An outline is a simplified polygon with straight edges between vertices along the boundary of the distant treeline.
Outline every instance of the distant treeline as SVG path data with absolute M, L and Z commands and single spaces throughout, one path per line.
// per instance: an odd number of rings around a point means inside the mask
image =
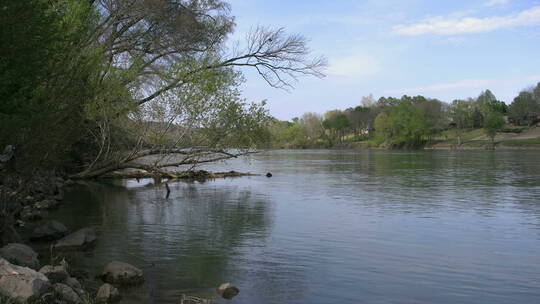
M 433 98 L 404 96 L 400 98 L 382 97 L 377 100 L 371 95 L 363 97 L 360 106 L 343 110 L 331 110 L 322 115 L 315 113 L 305 113 L 299 118 L 294 118 L 290 121 L 274 120 L 270 127 L 272 138 L 272 146 L 276 148 L 315 148 L 341 146 L 351 142 L 366 141 L 373 145 L 394 148 L 412 148 L 421 147 L 443 132 L 452 130 L 460 146 L 463 132 L 471 129 L 484 128 L 485 134 L 493 140 L 497 132 L 508 123 L 521 126 L 537 123 L 540 119 L 540 82 L 538 85 L 520 92 L 510 105 L 497 99 L 490 90 L 483 91 L 477 98 L 469 98 L 465 100 L 455 100 L 450 104 Z

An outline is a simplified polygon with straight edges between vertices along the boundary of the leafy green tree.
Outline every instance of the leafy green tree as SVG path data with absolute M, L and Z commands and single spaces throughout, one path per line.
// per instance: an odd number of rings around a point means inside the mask
M 355 139 L 359 139 L 361 134 L 363 136 L 368 136 L 369 129 L 372 129 L 373 125 L 377 112 L 374 108 L 363 106 L 358 106 L 354 108 L 345 109 L 344 113 L 347 117 L 350 123 L 350 127 L 354 133 Z M 364 101 L 367 103 L 370 101 Z
M 388 137 L 392 137 L 392 130 L 389 125 L 388 119 L 388 115 L 386 112 L 382 112 L 377 115 L 377 116 L 374 121 L 375 134 L 377 138 L 381 141 L 383 141 Z
M 473 128 L 480 128 L 483 126 L 485 117 L 481 110 L 476 106 L 474 107 L 473 107 L 471 115 L 472 120 Z
M 346 130 L 350 127 L 350 122 L 346 115 L 344 114 L 340 114 L 335 117 L 334 126 L 339 135 L 340 142 L 341 141 L 343 141 L 344 134 Z
M 530 120 L 530 116 L 540 111 L 540 83 L 532 90 L 527 90 L 520 92 L 518 96 L 514 98 L 512 103 L 509 108 L 509 116 L 513 121 L 519 125 L 527 124 Z
M 489 90 L 490 89 L 484 91 L 477 97 L 476 101 L 480 107 L 481 108 L 485 107 L 483 106 L 485 105 L 497 102 L 498 101 L 494 94 Z
M 471 102 L 463 100 L 454 100 L 451 106 L 450 110 L 450 114 L 452 121 L 455 126 L 456 133 L 458 140 L 457 146 L 461 146 L 462 142 L 462 138 L 463 134 L 467 129 L 472 128 L 473 125 L 472 112 L 471 110 L 472 106 Z
M 486 118 L 484 124 L 484 131 L 486 135 L 490 138 L 492 145 L 494 145 L 494 139 L 497 133 L 500 129 L 504 127 L 505 123 L 505 121 L 503 117 L 503 114 L 497 111 L 490 111 L 486 116 Z
M 1 14 L 0 23 L 0 107 L 0 144 L 15 144 L 17 148 L 19 170 L 50 167 L 60 169 L 68 167 L 72 164 L 74 147 L 88 146 L 86 138 L 88 125 L 84 112 L 85 106 L 93 100 L 98 91 L 102 91 L 106 95 L 104 87 L 97 90 L 95 80 L 100 70 L 101 52 L 91 45 L 81 49 L 82 42 L 89 34 L 96 15 L 93 7 L 86 1 L 52 1 L 38 0 L 18 1 L 10 0 L 0 3 Z
M 396 106 L 390 107 L 387 113 L 380 113 L 375 120 L 375 130 L 378 137 L 383 139 L 392 146 L 401 147 L 418 147 L 424 144 L 424 136 L 429 135 L 429 131 L 431 127 L 430 123 L 422 110 L 416 107 L 414 101 L 405 95 Z
M 151 155 L 158 159 L 150 169 L 160 173 L 169 165 L 189 165 L 237 156 L 259 144 L 269 120 L 262 104 L 251 104 L 240 98 L 238 87 L 244 80 L 239 68 L 254 68 L 271 87 L 289 88 L 298 75 L 323 76 L 324 58 L 310 58 L 306 39 L 299 35 L 287 35 L 283 29 L 256 27 L 249 34 L 244 48 L 227 49 L 225 44 L 234 27 L 234 20 L 228 3 L 220 0 L 204 1 L 189 0 L 93 1 L 65 0 L 7 0 L 0 4 L 0 96 L 0 144 L 17 144 L 20 155 L 34 158 L 33 164 L 40 167 L 49 162 L 52 168 L 71 163 L 70 171 L 80 170 L 73 178 L 95 177 L 117 169 L 149 169 L 148 165 L 136 161 Z M 168 162 L 170 153 L 183 156 L 181 161 Z M 242 148 L 238 155 L 225 152 L 225 148 Z

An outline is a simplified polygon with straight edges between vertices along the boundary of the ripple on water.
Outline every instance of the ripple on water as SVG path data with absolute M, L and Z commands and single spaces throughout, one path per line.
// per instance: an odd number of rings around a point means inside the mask
M 240 295 L 228 303 L 533 303 L 540 303 L 540 163 L 535 152 L 373 151 L 308 151 L 279 151 L 253 156 L 250 161 L 234 160 L 225 168 L 220 164 L 204 168 L 217 171 L 230 169 L 259 173 L 272 172 L 273 178 L 257 177 L 171 184 L 171 199 L 164 200 L 164 190 L 149 180 L 93 184 L 74 188 L 66 193 L 67 205 L 52 215 L 72 229 L 92 225 L 99 231 L 99 241 L 93 257 L 81 256 L 77 263 L 87 266 L 96 274 L 105 263 L 119 259 L 139 266 L 144 270 L 147 282 L 139 288 L 122 291 L 128 303 L 177 303 L 182 293 L 193 293 L 206 296 L 213 295 L 213 288 L 224 282 L 232 282 L 241 288 Z

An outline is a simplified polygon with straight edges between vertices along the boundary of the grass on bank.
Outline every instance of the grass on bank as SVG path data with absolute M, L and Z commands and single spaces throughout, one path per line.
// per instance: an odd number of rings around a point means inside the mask
M 536 147 L 540 147 L 540 138 L 533 138 L 529 139 L 515 139 L 505 140 L 500 142 L 500 145 L 504 146 L 513 147 L 530 147 L 528 146 Z

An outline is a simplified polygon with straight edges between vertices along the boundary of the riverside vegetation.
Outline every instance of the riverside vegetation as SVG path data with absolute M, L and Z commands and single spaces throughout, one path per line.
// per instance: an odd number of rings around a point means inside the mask
M 331 110 L 322 115 L 315 113 L 305 113 L 301 118 L 294 118 L 290 121 L 273 121 L 270 128 L 272 136 L 272 146 L 279 148 L 319 148 L 323 147 L 380 148 L 492 148 L 496 145 L 511 147 L 540 147 L 540 132 L 534 128 L 540 121 L 540 83 L 533 87 L 523 90 L 508 107 L 505 102 L 498 100 L 490 90 L 483 91 L 478 97 L 446 103 L 439 100 L 420 96 L 404 96 L 400 98 L 385 97 L 375 100 L 372 95 L 363 97 L 360 106 L 343 110 Z
M 253 103 L 242 99 L 238 87 L 244 80 L 240 68 L 253 69 L 273 88 L 290 88 L 300 76 L 322 77 L 326 62 L 323 57 L 312 56 L 304 36 L 286 33 L 283 28 L 256 26 L 246 36 L 245 41 L 229 42 L 235 26 L 229 3 L 219 0 L 88 0 L 7 0 L 0 4 L 0 145 L 8 147 L 0 159 L 0 245 L 22 242 L 14 226 L 24 227 L 27 222 L 41 219 L 62 201 L 62 187 L 69 181 L 102 177 L 124 169 L 138 170 L 143 174 L 171 179 L 213 174 L 193 170 L 200 164 L 224 160 L 250 154 L 258 146 L 268 141 L 267 123 L 271 119 L 263 103 Z M 12 284 L 22 284 L 30 289 L 26 295 L 16 295 L 15 301 L 39 298 L 39 294 L 49 292 L 52 282 L 34 270 L 27 270 L 27 275 L 39 281 L 43 289 L 30 287 L 18 281 L 10 273 L 18 271 L 12 260 L 2 260 L 0 292 L 14 298 Z M 69 240 L 87 240 L 87 236 L 75 235 Z
M 283 28 L 254 27 L 244 40 L 235 44 L 227 42 L 234 30 L 234 19 L 228 3 L 218 0 L 147 0 L 135 1 L 113 0 L 6 0 L 0 4 L 0 145 L 9 147 L 0 165 L 0 245 L 23 242 L 15 227 L 23 228 L 26 222 L 46 218 L 46 210 L 56 208 L 62 200 L 62 188 L 73 181 L 110 176 L 121 177 L 127 168 L 126 176 L 155 176 L 170 179 L 213 175 L 195 170 L 198 165 L 253 154 L 257 148 L 276 147 L 296 148 L 341 146 L 357 142 L 370 146 L 397 148 L 416 148 L 431 144 L 448 142 L 452 146 L 461 146 L 475 128 L 483 128 L 493 147 L 499 131 L 519 132 L 523 127 L 504 128 L 506 115 L 515 126 L 530 126 L 537 122 L 540 100 L 540 86 L 522 92 L 508 108 L 488 90 L 474 100 L 454 101 L 451 106 L 437 100 L 422 97 L 382 98 L 376 101 L 371 97 L 365 97 L 361 106 L 343 111 L 329 111 L 324 117 L 311 113 L 290 122 L 278 121 L 270 116 L 264 102 L 252 103 L 242 98 L 238 87 L 244 80 L 241 68 L 253 68 L 272 88 L 291 88 L 300 76 L 324 77 L 325 58 L 312 55 L 303 35 L 287 34 Z M 56 288 L 66 291 L 67 275 Z M 4 269 L 19 267 L 2 261 Z M 530 144 L 525 140 L 514 145 Z M 51 259 L 51 267 L 59 261 Z M 35 270 L 31 275 L 41 277 Z

